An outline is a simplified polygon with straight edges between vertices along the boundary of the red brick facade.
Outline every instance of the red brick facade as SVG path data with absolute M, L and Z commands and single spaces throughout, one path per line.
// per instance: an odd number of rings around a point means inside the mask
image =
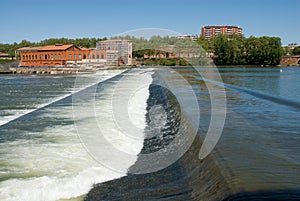
M 41 66 L 65 66 L 69 61 L 74 62 L 81 61 L 84 59 L 102 58 L 106 59 L 106 51 L 102 50 L 92 50 L 85 48 L 81 48 L 74 45 L 62 45 L 58 44 L 58 45 L 39 47 L 27 47 L 18 49 L 21 59 L 21 66 L 30 66 L 34 67 Z
M 285 66 L 295 66 L 300 65 L 300 55 L 292 55 L 290 56 L 283 56 L 281 61 L 280 64 L 280 65 Z
M 221 34 L 231 35 L 232 34 L 242 34 L 242 28 L 241 28 L 237 26 L 203 26 L 201 30 L 201 36 L 207 38 L 205 39 L 210 39 L 215 37 L 216 35 Z

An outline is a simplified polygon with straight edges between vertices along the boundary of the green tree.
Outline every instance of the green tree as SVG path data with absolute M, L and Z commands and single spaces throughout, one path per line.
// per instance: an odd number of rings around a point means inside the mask
M 220 65 L 227 65 L 232 64 L 234 56 L 233 47 L 230 43 L 229 40 L 228 36 L 223 34 L 220 34 L 216 36 L 213 41 L 214 43 L 214 55 L 215 53 L 214 60 L 215 64 Z
M 300 55 L 300 46 L 298 46 L 293 49 L 293 54 L 296 55 Z

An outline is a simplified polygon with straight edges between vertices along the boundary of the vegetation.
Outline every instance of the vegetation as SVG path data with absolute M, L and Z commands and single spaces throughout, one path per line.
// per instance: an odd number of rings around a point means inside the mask
M 8 59 L 0 59 L 0 64 L 7 63 L 9 63 L 13 61 L 14 60 Z
M 252 36 L 247 38 L 241 35 L 226 35 L 220 34 L 213 39 L 209 40 L 202 38 L 197 41 L 206 51 L 215 53 L 213 58 L 216 65 L 273 65 L 277 65 L 280 63 L 283 52 L 281 45 L 281 39 L 277 37 L 269 37 L 265 36 L 257 38 Z
M 120 38 L 134 41 L 133 42 L 133 58 L 144 58 L 144 55 L 152 55 L 151 59 L 147 59 L 143 64 L 150 65 L 169 65 L 174 64 L 170 60 L 162 59 L 161 54 L 168 58 L 168 50 L 178 56 L 186 59 L 180 61 L 175 61 L 176 65 L 185 65 L 189 64 L 196 65 L 209 65 L 209 59 L 205 59 L 203 55 L 207 58 L 207 54 L 211 53 L 213 61 L 217 65 L 253 65 L 274 66 L 279 64 L 284 53 L 281 44 L 281 39 L 277 37 L 269 37 L 265 36 L 257 38 L 253 36 L 247 38 L 242 35 L 227 35 L 221 34 L 210 40 L 204 38 L 200 38 L 195 42 L 189 39 L 179 39 L 175 37 L 166 37 L 154 36 L 147 40 L 143 38 L 138 38 L 127 36 Z M 187 59 L 185 55 L 197 55 L 193 58 Z M 181 61 L 187 60 L 184 62 Z
M 300 46 L 298 46 L 294 48 L 292 52 L 294 56 L 295 55 L 300 55 Z
M 284 52 L 281 46 L 281 39 L 277 37 L 269 37 L 265 36 L 257 38 L 252 36 L 247 38 L 241 35 L 224 35 L 220 34 L 213 39 L 209 40 L 201 38 L 195 42 L 189 39 L 179 39 L 175 37 L 165 36 L 167 37 L 154 36 L 149 39 L 132 37 L 130 36 L 118 37 L 114 37 L 110 39 L 125 39 L 133 41 L 133 58 L 140 60 L 142 64 L 149 65 L 165 65 L 169 66 L 176 65 L 186 66 L 191 64 L 196 65 L 205 65 L 209 64 L 211 60 L 207 58 L 207 53 L 213 55 L 213 60 L 216 65 L 278 65 Z M 30 42 L 26 40 L 22 40 L 20 43 L 6 44 L 0 44 L 0 52 L 8 53 L 11 57 L 15 56 L 15 50 L 22 47 L 35 46 L 40 46 L 60 44 L 74 44 L 81 47 L 91 48 L 96 46 L 97 41 L 105 40 L 108 38 L 81 38 L 77 39 L 57 38 L 53 38 L 35 42 Z M 298 45 L 292 52 L 292 54 L 300 54 L 300 48 Z M 152 56 L 144 59 L 145 55 Z M 177 55 L 179 58 L 171 57 Z M 189 57 L 190 59 L 185 59 Z
M 178 58 L 180 59 L 175 58 L 169 59 L 164 58 L 161 58 L 157 59 L 145 59 L 141 60 L 140 64 L 150 66 L 150 65 L 157 66 L 190 66 L 190 63 L 185 60 L 186 59 Z

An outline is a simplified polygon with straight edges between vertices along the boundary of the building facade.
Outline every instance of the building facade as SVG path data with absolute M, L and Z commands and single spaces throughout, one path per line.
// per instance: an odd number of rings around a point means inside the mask
M 106 52 L 105 50 L 89 49 L 90 52 L 89 52 L 88 56 L 81 61 L 79 61 L 76 63 L 80 65 L 95 66 L 108 66 L 107 61 L 106 56 L 107 58 Z
M 54 45 L 39 47 L 26 47 L 18 49 L 16 53 L 20 54 L 21 62 L 21 66 L 28 67 L 28 66 L 32 67 L 55 66 L 61 67 L 72 64 L 76 65 L 78 62 L 78 64 L 82 61 L 86 60 L 101 59 L 106 60 L 106 51 L 93 50 L 85 48 L 78 47 L 72 44 L 66 45 L 58 44 Z
M 21 61 L 21 66 L 30 66 L 34 67 L 41 66 L 64 66 L 68 64 L 68 62 L 75 62 L 80 61 L 85 58 L 90 54 L 90 50 L 88 49 L 82 49 L 76 46 L 71 44 L 67 45 L 57 44 L 58 45 L 54 45 L 39 47 L 27 47 L 21 48 L 17 50 L 20 55 Z
M 221 25 L 217 26 L 203 26 L 201 30 L 201 36 L 207 39 L 211 39 L 215 37 L 216 35 L 221 34 L 229 35 L 234 34 L 242 34 L 243 32 L 241 27 L 237 26 L 226 26 Z
M 96 50 L 102 50 L 106 51 L 106 56 L 107 64 L 110 65 L 132 65 L 132 41 L 126 40 L 108 40 L 104 41 L 101 41 L 97 43 Z
M 55 66 L 59 67 L 68 66 L 78 66 L 82 65 L 93 66 L 125 65 L 132 65 L 132 42 L 127 40 L 105 40 L 97 43 L 97 47 L 93 49 L 89 49 L 70 44 L 67 45 L 61 44 L 39 47 L 26 47 L 16 50 L 16 54 L 19 54 L 21 59 L 21 66 L 28 67 L 36 67 Z

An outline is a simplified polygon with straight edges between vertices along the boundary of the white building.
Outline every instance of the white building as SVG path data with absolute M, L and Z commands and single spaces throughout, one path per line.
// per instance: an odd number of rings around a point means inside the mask
M 128 40 L 108 40 L 104 41 L 101 41 L 97 43 L 96 48 L 98 50 L 105 50 L 106 52 L 106 56 L 107 64 L 110 65 L 118 65 L 122 64 L 127 65 L 132 65 L 132 41 Z

